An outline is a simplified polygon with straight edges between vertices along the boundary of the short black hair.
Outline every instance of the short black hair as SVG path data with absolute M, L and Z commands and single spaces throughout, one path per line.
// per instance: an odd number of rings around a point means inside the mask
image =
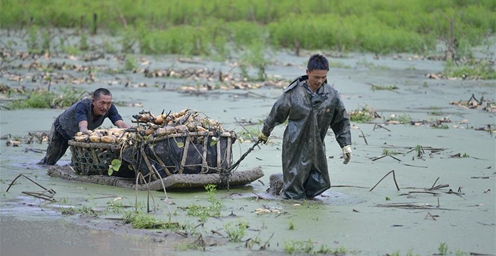
M 319 70 L 325 70 L 329 71 L 329 65 L 328 61 L 326 57 L 320 54 L 314 54 L 309 59 L 307 67 L 308 71 Z
M 111 92 L 108 89 L 104 88 L 100 88 L 96 89 L 93 93 L 93 99 L 99 99 L 101 95 L 107 95 L 112 96 Z

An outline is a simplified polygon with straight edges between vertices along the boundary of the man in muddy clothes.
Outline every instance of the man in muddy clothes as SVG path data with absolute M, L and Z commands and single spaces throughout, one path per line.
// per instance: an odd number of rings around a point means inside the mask
M 321 194 L 330 187 L 330 183 L 324 139 L 329 128 L 333 130 L 337 141 L 343 152 L 344 164 L 349 162 L 352 154 L 351 149 L 351 138 L 349 116 L 338 93 L 326 80 L 329 69 L 328 61 L 323 55 L 315 54 L 309 59 L 305 75 L 296 79 L 285 89 L 283 94 L 278 98 L 264 122 L 263 127 L 258 137 L 259 141 L 266 143 L 274 127 L 288 120 L 283 139 L 282 159 L 283 181 L 282 198 L 287 199 L 310 199 Z
M 91 99 L 84 99 L 74 104 L 57 117 L 53 123 L 49 138 L 49 143 L 46 155 L 38 164 L 54 165 L 65 153 L 68 147 L 68 141 L 72 139 L 77 132 L 90 133 L 90 131 L 99 127 L 108 116 L 112 123 L 120 128 L 129 128 L 130 126 L 123 121 L 112 101 L 112 95 L 110 91 L 104 88 L 100 88 L 94 91 Z

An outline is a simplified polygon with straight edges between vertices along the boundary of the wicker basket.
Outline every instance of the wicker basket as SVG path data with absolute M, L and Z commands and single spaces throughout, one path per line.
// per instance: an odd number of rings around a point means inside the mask
M 127 148 L 122 151 L 122 159 L 129 163 L 135 170 L 139 170 L 144 176 L 151 174 L 153 180 L 176 174 L 196 174 L 217 173 L 230 167 L 232 162 L 232 145 L 237 139 L 236 134 L 232 131 L 216 135 L 211 132 L 198 132 L 178 133 L 151 138 L 143 144 L 135 144 L 135 146 Z
M 232 144 L 236 141 L 237 137 L 235 133 L 231 131 L 216 136 L 211 132 L 197 132 L 179 133 L 151 138 L 145 142 L 134 142 L 134 146 L 121 149 L 118 144 L 106 143 L 92 143 L 69 141 L 72 157 L 73 167 L 77 174 L 88 175 L 107 175 L 109 166 L 113 159 L 121 159 L 123 163 L 119 172 L 114 172 L 114 176 L 135 177 L 135 169 L 145 175 L 152 174 L 152 180 L 174 174 L 196 174 L 217 173 L 221 170 L 229 168 L 232 162 Z M 212 143 L 214 137 L 218 139 L 217 143 Z
M 108 175 L 108 170 L 112 160 L 115 159 L 119 159 L 120 155 L 120 150 L 118 144 L 102 143 L 95 143 L 77 142 L 72 140 L 68 142 L 72 153 L 72 159 L 73 167 L 77 174 L 88 175 Z

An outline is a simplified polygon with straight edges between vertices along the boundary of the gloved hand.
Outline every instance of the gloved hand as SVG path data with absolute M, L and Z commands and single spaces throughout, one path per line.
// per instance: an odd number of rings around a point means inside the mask
M 258 141 L 260 141 L 264 143 L 265 144 L 266 144 L 268 140 L 268 136 L 267 136 L 261 132 L 260 132 L 258 136 Z
M 349 160 L 350 161 L 352 154 L 351 146 L 349 145 L 346 146 L 342 148 L 344 161 L 343 160 L 343 164 L 348 164 Z

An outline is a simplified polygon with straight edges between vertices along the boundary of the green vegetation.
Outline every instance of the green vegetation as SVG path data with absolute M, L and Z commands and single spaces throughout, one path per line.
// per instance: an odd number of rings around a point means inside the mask
M 291 254 L 301 254 L 303 253 L 313 255 L 321 254 L 324 255 L 346 255 L 348 251 L 345 247 L 341 247 L 333 250 L 329 248 L 325 245 L 321 245 L 319 249 L 314 249 L 314 243 L 311 239 L 304 241 L 296 241 L 292 240 L 288 242 L 283 240 L 283 246 L 286 253 Z
M 110 164 L 108 170 L 108 174 L 110 177 L 113 173 L 114 172 L 118 172 L 122 164 L 122 161 L 119 159 L 113 159 Z
M 238 132 L 237 133 L 240 139 L 245 140 L 256 140 L 260 131 L 260 127 L 256 126 L 258 127 L 244 127 L 246 128 Z
M 129 224 L 135 229 L 179 229 L 179 223 L 165 222 L 157 219 L 149 214 L 136 212 L 127 211 L 124 215 L 123 219 L 124 223 Z
M 438 254 L 441 255 L 447 255 L 448 249 L 448 245 L 447 247 L 446 243 L 440 243 L 439 247 L 438 248 Z
M 62 209 L 61 214 L 66 215 L 70 215 L 79 214 L 87 216 L 97 216 L 97 213 L 90 207 L 86 206 L 82 206 L 77 208 L 71 207 Z
M 458 63 L 451 61 L 446 62 L 445 67 L 444 65 L 443 75 L 447 77 L 453 77 L 465 79 L 496 79 L 496 69 L 494 63 L 488 60 L 483 59 L 479 60 L 472 58 L 468 62 Z
M 240 242 L 245 235 L 246 233 L 246 228 L 248 227 L 248 223 L 243 220 L 239 220 L 235 223 L 232 222 L 228 222 L 224 227 L 224 229 L 227 234 L 228 240 L 232 242 Z
M 428 113 L 431 115 L 438 116 L 442 116 L 444 114 L 440 109 L 439 107 L 433 107 L 435 106 L 431 107 L 430 108 L 431 111 Z
M 432 128 L 437 129 L 449 129 L 449 126 L 447 124 L 441 123 L 440 124 L 436 123 L 432 125 Z
M 377 85 L 372 85 L 372 88 L 371 88 L 373 91 L 378 90 L 395 90 L 399 88 L 395 85 L 383 85 L 385 86 Z
M 208 200 L 211 204 L 207 206 L 197 205 L 194 204 L 189 206 L 188 207 L 187 215 L 192 216 L 199 217 L 199 220 L 202 222 L 206 221 L 209 217 L 219 217 L 221 211 L 224 206 L 220 200 L 215 197 L 216 185 L 210 184 L 204 186 L 209 196 Z
M 286 253 L 291 254 L 305 253 L 309 254 L 313 251 L 314 247 L 313 243 L 311 240 L 301 241 L 296 241 L 292 240 L 289 242 L 284 241 L 283 244 L 284 249 Z
M 402 124 L 408 124 L 412 122 L 412 119 L 410 115 L 404 113 L 398 116 L 394 116 L 387 120 L 390 121 L 396 121 Z
M 268 44 L 275 48 L 314 49 L 328 49 L 342 52 L 361 51 L 378 53 L 405 52 L 424 53 L 434 50 L 439 39 L 448 47 L 453 47 L 456 38 L 457 54 L 469 56 L 471 46 L 482 44 L 487 35 L 496 31 L 496 2 L 491 0 L 469 1 L 445 1 L 411 0 L 399 1 L 377 0 L 364 2 L 360 0 L 338 1 L 324 1 L 316 0 L 300 1 L 282 0 L 275 3 L 266 0 L 232 1 L 227 4 L 222 0 L 203 1 L 199 0 L 184 1 L 176 0 L 167 1 L 151 0 L 147 1 L 125 0 L 112 1 L 38 0 L 28 1 L 20 5 L 16 0 L 3 0 L 0 28 L 31 29 L 29 40 L 33 51 L 43 51 L 52 46 L 50 34 L 36 29 L 44 27 L 71 28 L 81 30 L 79 49 L 87 49 L 87 36 L 102 31 L 115 35 L 123 35 L 122 50 L 128 52 L 137 48 L 144 54 L 155 54 L 164 53 L 194 55 L 229 56 L 227 44 L 233 43 L 238 50 L 260 44 Z M 34 37 L 44 37 L 40 42 Z
M 417 157 L 421 158 L 425 153 L 423 146 L 419 145 L 418 144 L 415 148 L 416 154 L 417 152 Z
M 120 213 L 124 212 L 124 211 L 126 207 L 123 205 L 121 201 L 116 201 L 112 200 L 112 201 L 107 202 L 107 206 L 105 212 L 110 213 L 108 212 L 115 213 Z
M 11 101 L 6 107 L 8 109 L 15 109 L 38 108 L 59 108 L 59 109 L 68 107 L 80 100 L 81 100 L 84 94 L 81 90 L 76 88 L 67 86 L 60 89 L 61 93 L 62 94 L 58 94 L 52 91 L 48 90 L 35 90 L 27 92 L 17 93 L 9 90 L 5 94 L 12 96 L 13 93 L 17 99 Z
M 377 115 L 376 111 L 372 108 L 368 106 L 366 106 L 362 108 L 362 109 L 350 111 L 349 116 L 350 114 L 350 121 L 361 123 L 364 123 L 373 120 Z

